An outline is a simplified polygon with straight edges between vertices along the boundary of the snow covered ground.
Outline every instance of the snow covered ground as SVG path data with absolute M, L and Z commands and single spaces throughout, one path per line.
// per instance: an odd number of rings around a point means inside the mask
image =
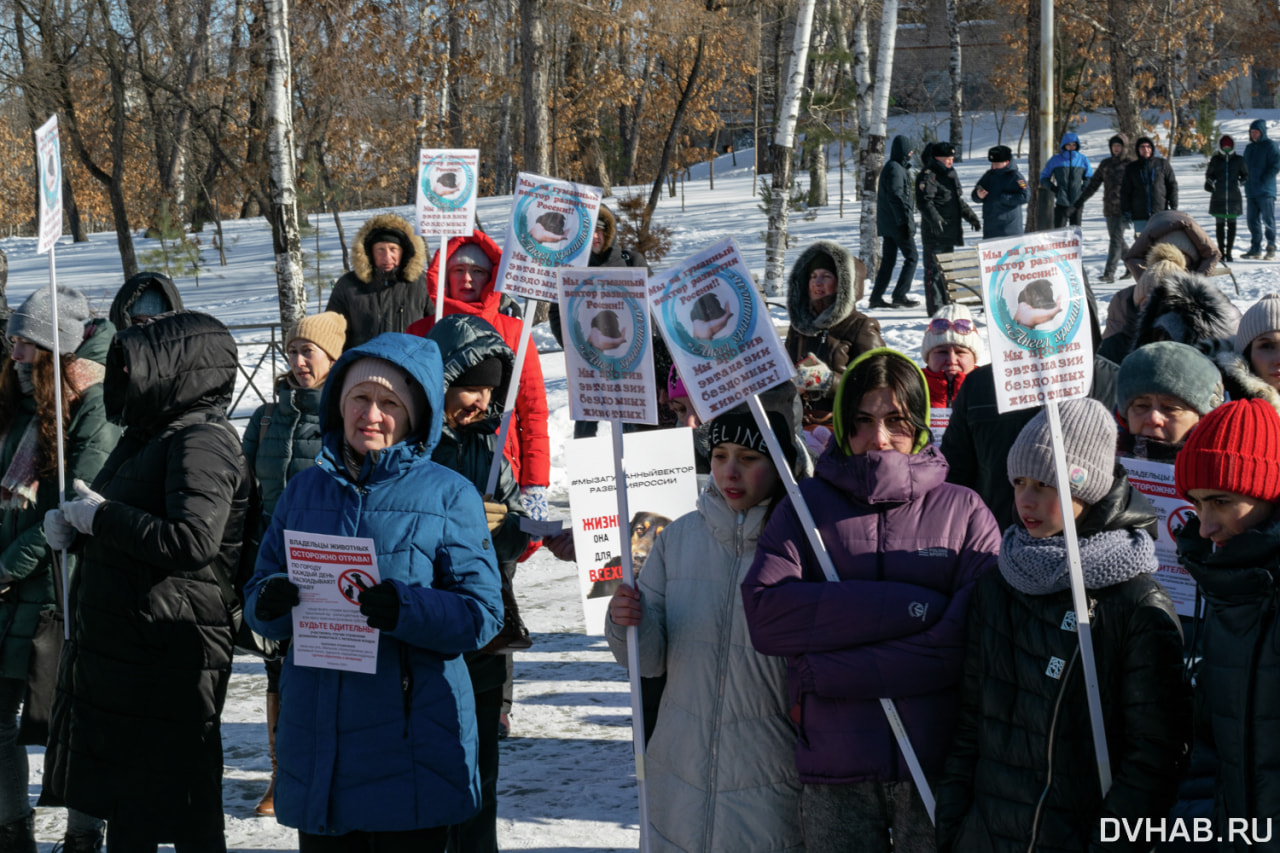
M 499 815 L 499 841 L 504 850 L 577 852 L 637 849 L 638 812 L 631 752 L 629 694 L 624 670 L 615 664 L 603 640 L 585 635 L 574 565 L 557 561 L 543 550 L 521 566 L 517 586 L 524 616 L 535 637 L 534 648 L 516 657 L 516 696 L 511 737 L 502 746 Z M 231 850 L 296 850 L 296 833 L 251 812 L 268 778 L 264 667 L 253 658 L 237 658 L 223 721 L 227 839 Z M 752 192 L 751 152 L 738 152 L 736 168 L 728 154 L 715 161 L 715 191 L 709 190 L 706 165 L 699 166 L 676 198 L 663 196 L 655 218 L 675 231 L 670 264 L 727 235 L 735 236 L 750 266 L 763 277 L 766 218 Z M 269 227 L 262 219 L 224 222 L 228 266 L 219 266 L 210 231 L 202 235 L 204 264 L 199 280 L 176 277 L 188 308 L 212 313 L 230 325 L 279 322 Z M 58 280 L 84 290 L 96 311 L 104 315 L 122 279 L 114 234 L 102 233 L 79 245 L 65 238 L 55 250 Z M 551 415 L 553 516 L 569 518 L 564 454 L 571 435 L 564 360 L 544 326 L 535 332 L 547 385 Z M 859 219 L 852 172 L 845 175 L 845 216 L 838 216 L 839 173 L 832 160 L 829 204 L 813 218 L 792 214 L 789 262 L 816 238 L 835 239 L 856 250 Z M 15 308 L 34 288 L 47 285 L 48 259 L 36 254 L 34 238 L 0 240 L 10 264 L 8 299 Z M 1120 285 L 1098 285 L 1108 240 L 1098 195 L 1086 207 L 1084 229 L 1087 269 L 1100 302 L 1106 302 Z M 966 160 L 956 167 L 967 192 L 986 168 L 985 150 L 999 141 L 990 113 L 966 122 Z M 1181 209 L 1194 214 L 1212 234 L 1203 179 L 1205 157 L 1175 158 Z M 1232 266 L 1242 294 L 1235 298 L 1242 311 L 1267 292 L 1280 292 L 1280 263 L 1238 262 Z M 878 313 L 886 342 L 916 357 L 926 320 L 923 308 Z M 1079 130 L 1083 152 L 1095 164 L 1108 154 L 1106 141 L 1113 133 L 1110 116 L 1092 115 Z M 330 217 L 317 217 L 323 278 L 329 283 L 340 274 L 340 251 Z M 944 130 L 944 114 L 895 117 L 889 130 L 919 139 L 927 126 L 935 136 Z M 1243 152 L 1249 121 L 1261 117 L 1275 123 L 1280 110 L 1244 114 L 1220 113 L 1219 122 Z M 65 818 L 61 809 L 37 811 L 37 833 L 43 853 L 60 839 Z M 492 233 L 502 234 L 511 199 L 501 196 L 480 201 L 480 218 Z M 31 749 L 30 791 L 33 803 L 41 787 L 42 749 Z M 349 238 L 375 210 L 344 214 L 344 227 Z M 1015 147 L 1022 118 L 1011 116 L 1002 141 Z M 263 347 L 245 347 L 241 353 L 245 369 L 251 373 Z M 243 420 L 259 402 L 250 391 L 234 413 Z M 268 339 L 265 330 L 236 332 L 244 341 Z M 1247 250 L 1247 230 L 1241 221 L 1236 256 Z M 136 239 L 139 253 L 157 247 L 153 240 Z M 258 373 L 260 388 L 269 389 L 271 369 Z M 315 252 L 315 237 L 304 238 L 304 251 Z M 1230 278 L 1215 279 L 1231 293 Z M 395 209 L 411 220 L 411 208 Z

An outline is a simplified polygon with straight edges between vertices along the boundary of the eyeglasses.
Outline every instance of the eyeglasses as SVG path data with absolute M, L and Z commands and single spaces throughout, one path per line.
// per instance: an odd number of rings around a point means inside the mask
M 975 332 L 975 326 L 972 320 L 966 319 L 949 320 L 944 318 L 935 318 L 929 323 L 928 331 L 934 334 L 944 334 L 949 331 L 954 330 L 957 334 L 966 335 Z
M 915 425 L 907 418 L 899 414 L 892 414 L 885 418 L 878 418 L 865 414 L 858 414 L 853 419 L 853 425 L 856 432 L 862 434 L 878 433 L 882 425 L 889 436 L 902 437 L 914 437 L 916 430 Z

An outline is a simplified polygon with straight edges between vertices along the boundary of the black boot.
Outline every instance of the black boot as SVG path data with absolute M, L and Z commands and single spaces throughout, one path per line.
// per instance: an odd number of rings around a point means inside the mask
M 504 607 L 503 625 L 500 632 L 480 651 L 491 654 L 502 654 L 530 648 L 533 643 L 529 633 L 520 616 L 517 601 L 511 581 L 503 571 L 502 578 L 501 595 Z
M 102 848 L 102 838 L 100 833 L 80 834 L 74 834 L 68 833 L 65 837 L 61 849 L 61 853 L 99 853 Z
M 37 853 L 37 847 L 33 830 L 33 823 L 34 813 L 29 813 L 24 817 L 0 826 L 0 851 L 7 853 Z

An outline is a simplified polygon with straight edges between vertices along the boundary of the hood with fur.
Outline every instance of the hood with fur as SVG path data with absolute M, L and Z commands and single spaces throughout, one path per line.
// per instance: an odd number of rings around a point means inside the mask
M 398 231 L 404 235 L 407 246 L 403 254 L 397 276 L 401 281 L 416 282 L 423 274 L 427 261 L 426 243 L 415 233 L 411 224 L 400 216 L 390 213 L 373 216 L 357 232 L 352 250 L 352 271 L 364 283 L 369 283 L 373 277 L 372 246 L 366 244 L 369 238 L 375 231 L 386 229 Z
M 1280 413 L 1280 392 L 1254 373 L 1247 361 L 1235 351 L 1234 340 L 1229 337 L 1200 342 L 1199 349 L 1207 354 L 1222 373 L 1224 386 L 1231 400 L 1246 399 L 1263 399 Z
M 1233 337 L 1242 315 L 1221 290 L 1207 277 L 1191 272 L 1174 272 L 1167 275 L 1152 288 L 1146 304 L 1139 314 L 1132 350 L 1156 340 L 1171 340 L 1195 346 L 1201 342 L 1219 338 Z
M 820 240 L 806 248 L 792 266 L 788 283 L 787 307 L 791 325 L 800 333 L 809 336 L 816 336 L 844 321 L 856 311 L 856 304 L 863 294 L 863 268 L 847 249 L 834 241 Z M 837 275 L 837 288 L 833 303 L 815 317 L 810 304 L 808 285 L 808 266 L 819 253 L 826 254 L 833 259 Z

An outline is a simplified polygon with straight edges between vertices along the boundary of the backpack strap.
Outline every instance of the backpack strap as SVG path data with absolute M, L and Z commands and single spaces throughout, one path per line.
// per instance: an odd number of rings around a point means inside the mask
M 260 421 L 260 425 L 258 439 L 258 444 L 260 449 L 265 439 L 272 419 L 272 415 L 277 404 L 274 402 L 265 403 L 263 416 Z

